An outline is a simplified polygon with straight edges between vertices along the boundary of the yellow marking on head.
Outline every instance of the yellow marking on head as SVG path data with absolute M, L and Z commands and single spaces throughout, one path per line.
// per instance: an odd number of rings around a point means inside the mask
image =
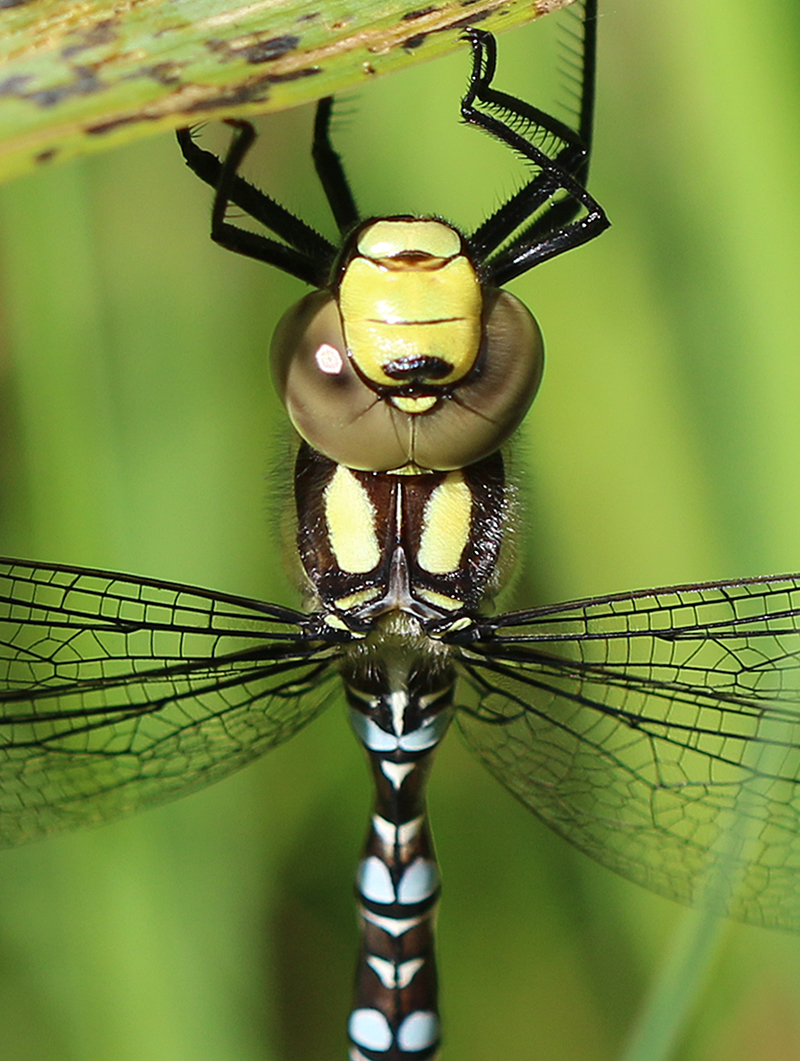
M 394 475 L 407 476 L 426 475 L 435 474 L 432 469 L 420 467 L 412 462 L 411 462 L 392 470 L 390 474 Z
M 349 573 L 364 573 L 371 570 L 379 563 L 381 554 L 375 527 L 375 508 L 367 492 L 353 473 L 346 467 L 338 465 L 324 492 L 325 514 L 330 544 L 339 567 Z
M 413 262 L 404 263 L 405 267 L 389 269 L 367 257 L 355 258 L 349 264 L 340 283 L 339 304 L 348 350 L 359 370 L 369 379 L 383 386 L 397 386 L 405 382 L 384 373 L 385 365 L 403 358 L 434 357 L 452 366 L 451 372 L 429 381 L 438 385 L 451 383 L 464 377 L 473 366 L 480 346 L 482 331 L 482 293 L 474 267 L 464 255 L 441 262 L 435 269 L 420 268 Z
M 357 249 L 360 254 L 372 259 L 389 258 L 405 253 L 416 252 L 439 258 L 451 258 L 461 252 L 461 239 L 456 231 L 444 223 L 432 220 L 397 220 L 383 219 L 364 229 L 358 240 Z
M 389 398 L 392 404 L 401 411 L 410 414 L 417 414 L 425 412 L 434 406 L 439 399 L 435 394 L 434 396 L 415 397 L 393 396 Z
M 448 474 L 441 484 L 434 489 L 425 508 L 423 529 L 416 560 L 423 569 L 433 574 L 445 574 L 456 570 L 460 563 L 462 554 L 469 539 L 472 519 L 472 493 L 461 472 L 455 471 Z

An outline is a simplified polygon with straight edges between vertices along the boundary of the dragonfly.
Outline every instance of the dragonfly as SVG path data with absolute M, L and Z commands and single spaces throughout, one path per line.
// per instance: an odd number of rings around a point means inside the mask
M 799 575 L 670 587 L 496 614 L 491 602 L 511 564 L 514 492 L 506 480 L 503 450 L 533 399 L 541 371 L 542 340 L 533 317 L 501 286 L 540 262 L 600 235 L 608 220 L 586 188 L 591 144 L 597 12 L 592 0 L 581 11 L 578 120 L 574 129 L 494 87 L 497 48 L 490 34 L 471 29 L 472 68 L 461 116 L 527 160 L 531 176 L 519 192 L 468 237 L 436 217 L 360 218 L 329 134 L 332 101 L 318 105 L 312 155 L 343 239 L 337 249 L 238 174 L 254 132 L 240 121 L 227 156 L 218 160 L 183 131 L 178 138 L 191 169 L 215 189 L 211 234 L 222 245 L 287 271 L 315 288 L 281 321 L 272 347 L 277 386 L 299 436 L 294 502 L 303 610 L 156 580 L 62 565 L 6 560 L 0 568 L 0 841 L 12 844 L 130 812 L 200 788 L 286 741 L 342 695 L 374 776 L 374 803 L 357 878 L 361 939 L 349 1032 L 351 1061 L 435 1057 L 440 1040 L 433 928 L 441 886 L 425 808 L 425 786 L 437 747 L 453 721 L 475 753 L 524 806 L 596 860 L 657 892 L 692 903 L 712 897 L 731 915 L 757 923 L 797 928 Z M 240 228 L 227 220 L 230 203 L 265 225 L 275 238 Z

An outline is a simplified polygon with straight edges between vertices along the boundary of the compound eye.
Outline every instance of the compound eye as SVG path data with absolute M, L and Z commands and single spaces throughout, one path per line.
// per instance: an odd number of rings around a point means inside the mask
M 475 368 L 447 399 L 442 400 L 431 412 L 415 416 L 414 460 L 422 467 L 446 470 L 460 468 L 484 458 L 501 447 L 521 423 L 537 391 L 542 377 L 544 356 L 542 335 L 535 319 L 523 303 L 507 291 L 495 290 L 484 293 L 485 307 L 482 344 Z
M 387 471 L 409 464 L 412 444 L 410 418 L 393 409 L 365 384 L 354 369 L 346 349 L 338 306 L 330 292 L 318 291 L 306 296 L 286 313 L 277 326 L 271 345 L 271 364 L 276 388 L 298 433 L 315 449 L 336 462 L 358 470 Z
M 338 463 L 364 471 L 392 471 L 411 464 L 429 470 L 452 470 L 471 464 L 496 451 L 519 426 L 538 388 L 543 366 L 543 344 L 538 325 L 525 306 L 507 291 L 491 291 L 485 295 L 485 315 L 480 353 L 473 371 L 449 394 L 429 405 L 400 405 L 398 399 L 381 398 L 355 371 L 346 350 L 339 310 L 331 293 L 318 291 L 308 295 L 288 311 L 278 324 L 271 347 L 272 370 L 277 390 L 297 431 L 313 448 Z

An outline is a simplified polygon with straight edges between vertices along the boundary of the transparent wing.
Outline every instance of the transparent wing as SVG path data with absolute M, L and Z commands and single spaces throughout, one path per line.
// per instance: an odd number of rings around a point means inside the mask
M 800 575 L 646 591 L 503 615 L 485 622 L 479 638 L 460 652 L 459 721 L 467 741 L 502 783 L 545 822 L 597 860 L 655 891 L 688 902 L 712 901 L 735 917 L 762 924 L 800 928 Z
M 0 560 L 0 844 L 16 844 L 56 830 L 114 817 L 208 784 L 292 736 L 325 706 L 338 688 L 336 661 L 340 648 L 315 636 L 312 619 L 290 610 L 183 586 L 88 569 Z

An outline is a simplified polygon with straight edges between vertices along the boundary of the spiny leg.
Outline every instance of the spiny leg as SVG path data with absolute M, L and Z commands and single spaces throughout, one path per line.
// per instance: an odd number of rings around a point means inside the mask
M 341 235 L 346 236 L 359 223 L 360 217 L 340 156 L 332 146 L 329 132 L 334 100 L 329 95 L 318 102 L 315 117 L 312 153 L 316 171 Z
M 569 45 L 565 48 L 570 58 L 566 61 L 577 73 L 567 73 L 567 78 L 578 84 L 577 129 L 573 131 L 569 126 L 562 126 L 572 138 L 555 156 L 554 162 L 574 175 L 583 187 L 587 186 L 593 138 L 597 39 L 597 0 L 585 0 L 580 16 L 572 7 L 565 13 L 581 23 L 580 33 L 564 29 L 572 39 L 578 42 L 576 46 Z M 515 242 L 532 243 L 548 232 L 573 220 L 580 208 L 580 204 L 570 196 L 556 201 L 520 233 Z M 556 127 L 548 128 L 547 121 L 556 121 L 545 114 L 543 124 L 552 134 Z M 491 226 L 495 218 L 490 218 L 486 225 Z M 524 187 L 518 195 L 525 195 Z
M 556 156 L 555 162 L 573 174 L 585 189 L 587 185 L 593 138 L 596 69 L 597 24 L 597 0 L 584 0 L 582 18 L 571 7 L 565 14 L 581 22 L 581 34 L 566 30 L 570 37 L 580 42 L 576 47 L 566 46 L 569 57 L 568 64 L 580 72 L 576 74 L 567 74 L 568 79 L 573 80 L 580 86 L 578 93 L 578 123 L 574 142 L 566 145 Z M 580 204 L 570 197 L 555 201 L 544 214 L 538 217 L 518 235 L 517 241 L 533 242 L 546 232 L 566 224 L 574 218 L 580 209 Z M 574 132 L 567 126 L 569 133 Z
M 542 238 L 532 244 L 522 233 L 490 266 L 491 277 L 498 285 L 511 277 L 496 278 L 495 273 L 512 253 L 516 262 L 520 252 L 525 253 L 525 264 L 511 275 L 516 275 L 544 259 L 592 238 L 608 225 L 604 212 L 575 175 L 587 162 L 587 151 L 578 134 L 563 123 L 521 100 L 492 88 L 491 83 L 496 70 L 496 41 L 487 31 L 472 29 L 465 34 L 473 49 L 473 65 L 467 92 L 462 101 L 461 110 L 464 120 L 481 128 L 538 167 L 540 172 L 472 235 L 470 243 L 477 257 L 492 253 L 560 189 L 569 195 L 559 226 L 547 223 L 547 219 L 561 204 L 553 204 L 536 222 L 544 231 Z M 563 143 L 564 147 L 552 158 L 534 143 L 517 132 L 513 125 L 541 128 Z M 563 224 L 572 218 L 583 205 L 587 215 L 574 225 Z M 502 114 L 503 118 L 481 112 L 475 104 L 480 103 Z M 564 246 L 560 237 L 565 233 L 573 239 Z M 589 223 L 589 234 L 581 233 Z
M 472 235 L 469 242 L 472 252 L 479 259 L 492 254 L 561 189 L 569 197 L 552 204 L 488 263 L 488 279 L 499 286 L 544 260 L 592 239 L 609 225 L 604 211 L 583 186 L 579 177 L 588 170 L 588 149 L 578 133 L 556 119 L 514 97 L 490 88 L 496 67 L 496 45 L 491 33 L 474 29 L 467 32 L 473 51 L 473 66 L 468 90 L 462 101 L 462 115 L 467 122 L 478 126 L 536 165 L 541 171 Z M 514 123 L 543 129 L 564 144 L 554 159 L 515 130 Z M 581 101 L 581 123 L 584 129 L 592 127 L 587 111 L 593 98 L 593 89 Z M 508 117 L 500 118 L 480 112 L 478 102 Z M 584 62 L 584 72 L 593 78 L 594 62 L 593 55 Z M 593 32 L 585 35 L 587 52 L 593 52 L 595 36 Z M 597 7 L 591 0 L 586 9 L 587 18 Z M 577 222 L 572 220 L 582 206 L 586 212 Z
M 581 23 L 580 33 L 564 29 L 578 44 L 566 46 L 569 66 L 578 72 L 565 75 L 578 85 L 577 129 L 573 129 L 544 112 L 506 94 L 492 90 L 488 93 L 497 102 L 500 109 L 520 120 L 526 125 L 536 125 L 563 142 L 552 160 L 553 164 L 575 177 L 584 189 L 587 184 L 593 136 L 597 37 L 597 0 L 585 0 L 580 15 L 571 9 L 566 13 Z M 479 254 L 486 256 L 503 241 L 495 233 L 509 232 L 519 200 L 530 202 L 531 193 L 527 184 L 472 234 L 471 243 Z M 568 223 L 578 214 L 581 204 L 571 196 L 554 203 L 519 234 L 516 242 L 532 242 L 544 234 Z M 558 189 L 552 187 L 549 173 L 543 172 L 533 179 L 549 194 Z M 483 73 L 484 84 L 488 86 L 494 75 L 494 57 Z
M 252 123 L 239 120 L 227 120 L 237 131 L 223 162 L 197 144 L 188 128 L 177 131 L 177 138 L 187 164 L 197 176 L 216 189 L 212 218 L 212 238 L 223 247 L 268 263 L 314 286 L 325 286 L 337 249 L 313 229 L 270 197 L 239 176 L 238 169 L 256 136 Z M 225 212 L 231 202 L 287 243 L 280 242 L 231 224 L 225 220 Z
M 580 72 L 577 77 L 569 74 L 566 76 L 579 82 L 578 124 L 577 129 L 578 138 L 584 149 L 584 159 L 574 173 L 585 187 L 587 181 L 593 140 L 596 81 L 596 67 L 598 16 L 598 0 L 584 0 L 580 36 L 570 30 L 566 31 L 572 39 L 580 41 L 577 48 L 566 47 L 570 56 L 575 56 L 574 65 L 578 67 Z M 567 14 L 576 20 L 581 17 L 570 8 Z

